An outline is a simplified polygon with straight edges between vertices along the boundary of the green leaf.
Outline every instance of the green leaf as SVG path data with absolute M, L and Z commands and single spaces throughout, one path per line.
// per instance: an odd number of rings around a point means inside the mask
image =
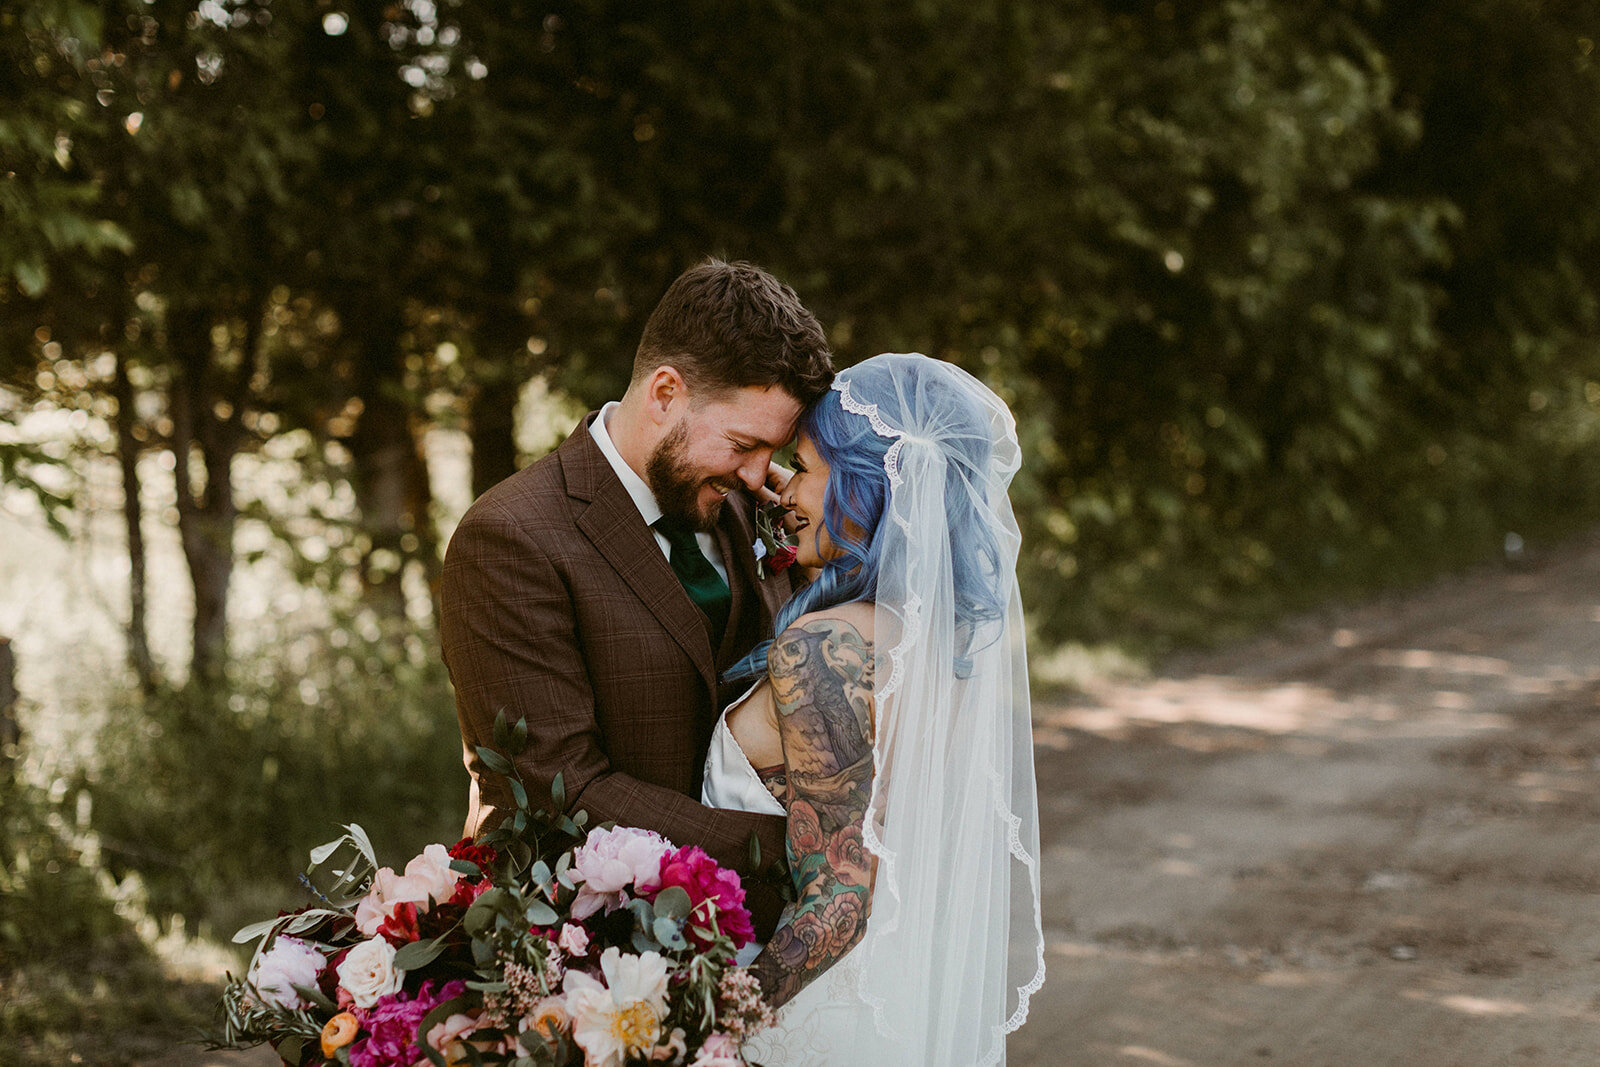
M 560 921 L 560 917 L 555 911 L 542 901 L 535 899 L 528 902 L 525 911 L 525 915 L 529 924 L 550 927 L 554 926 Z
M 752 870 L 760 871 L 761 866 L 761 846 L 756 832 L 752 830 L 748 839 L 749 859 Z
M 680 920 L 686 918 L 692 909 L 692 902 L 686 890 L 678 886 L 670 886 L 658 892 L 653 903 L 656 915 Z
M 476 746 L 476 751 L 479 757 L 491 771 L 509 777 L 513 776 L 515 772 L 513 764 L 498 752 L 484 746 Z
M 512 730 L 508 750 L 513 756 L 518 755 L 526 748 L 528 733 L 528 726 L 525 718 L 520 716 Z
M 510 750 L 511 730 L 506 720 L 504 708 L 497 712 L 493 724 L 492 736 L 495 749 L 502 751 Z
M 237 931 L 232 938 L 232 943 L 241 944 L 257 939 L 272 929 L 280 922 L 280 917 L 250 924 Z
M 422 968 L 438 957 L 445 947 L 445 936 L 441 936 L 426 942 L 422 941 L 412 942 L 401 947 L 395 954 L 393 965 L 400 970 L 411 971 Z
M 510 781 L 511 790 L 515 802 L 520 809 L 527 809 L 529 806 L 529 799 L 525 788 L 521 781 L 514 778 Z
M 566 810 L 566 794 L 564 784 L 564 772 L 558 772 L 552 781 L 551 790 L 551 796 L 554 807 L 552 811 L 558 813 Z
M 681 949 L 687 947 L 688 942 L 683 936 L 677 922 L 670 918 L 663 916 L 657 918 L 653 926 L 652 931 L 657 940 L 665 947 L 673 949 Z
M 297 1036 L 291 1036 L 283 1039 L 275 1047 L 281 1059 L 286 1063 L 297 1063 L 301 1060 L 303 1046 L 305 1038 Z
M 470 1003 L 469 998 L 461 996 L 439 1004 L 427 1013 L 420 1021 L 416 1033 L 417 1044 L 430 1061 L 437 1067 L 448 1067 L 442 1055 L 427 1042 L 426 1036 L 433 1027 L 446 1020 L 451 1015 L 467 1007 Z
M 451 870 L 464 875 L 476 875 L 480 873 L 478 865 L 467 860 L 458 858 L 451 860 L 449 866 Z
M 332 1014 L 339 1013 L 339 1007 L 316 987 L 310 987 L 299 985 L 291 985 L 295 992 L 300 995 L 303 999 Z

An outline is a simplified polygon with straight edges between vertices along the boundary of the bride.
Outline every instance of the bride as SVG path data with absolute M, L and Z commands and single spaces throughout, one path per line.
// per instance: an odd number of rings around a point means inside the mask
M 778 1025 L 745 1044 L 745 1056 L 767 1067 L 855 1064 L 971 1065 L 1004 1063 L 1005 1035 L 1020 1026 L 1044 977 L 1038 866 L 1039 847 L 1024 633 L 1015 569 L 1020 538 L 1005 490 L 1021 460 L 1013 420 L 1004 403 L 974 378 L 949 364 L 917 354 L 885 354 L 846 369 L 801 420 L 793 476 L 781 497 L 799 528 L 798 562 L 818 575 L 784 607 L 777 636 L 728 673 L 759 680 L 719 721 L 706 764 L 703 798 L 707 805 L 786 815 L 789 865 L 797 897 L 751 965 L 779 1012 Z

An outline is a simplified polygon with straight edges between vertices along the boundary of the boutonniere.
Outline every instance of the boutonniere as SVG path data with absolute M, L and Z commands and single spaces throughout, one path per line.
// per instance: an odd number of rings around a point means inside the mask
M 753 546 L 759 578 L 765 579 L 773 574 L 781 573 L 795 562 L 797 551 L 795 543 L 784 528 L 783 521 L 789 510 L 774 502 L 764 502 L 757 508 L 754 517 L 758 536 Z

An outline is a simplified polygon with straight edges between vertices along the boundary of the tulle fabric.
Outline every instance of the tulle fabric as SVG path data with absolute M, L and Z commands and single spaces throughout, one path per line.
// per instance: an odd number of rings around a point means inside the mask
M 1004 1063 L 1005 1035 L 1022 1024 L 1045 975 L 1039 879 L 1039 837 L 1024 623 L 1015 575 L 1020 536 L 1006 490 L 1021 461 L 1013 418 L 1004 403 L 977 379 L 952 365 L 917 354 L 880 355 L 839 373 L 834 386 L 846 411 L 869 421 L 875 433 L 894 440 L 884 459 L 890 487 L 875 609 L 875 778 L 862 836 L 878 863 L 867 932 L 849 958 L 862 1011 L 852 1013 L 851 1063 L 900 1063 L 947 1067 Z M 1002 607 L 996 616 L 969 626 L 959 596 L 952 542 L 978 528 L 988 531 L 1000 551 L 983 566 Z

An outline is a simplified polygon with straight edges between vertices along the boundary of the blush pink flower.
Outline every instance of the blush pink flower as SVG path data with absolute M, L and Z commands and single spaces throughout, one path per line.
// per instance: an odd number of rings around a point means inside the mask
M 586 930 L 580 925 L 572 923 L 565 923 L 561 928 L 557 942 L 561 950 L 570 957 L 580 957 L 586 954 L 589 948 L 589 936 Z
M 711 942 L 695 933 L 693 927 L 696 922 L 709 925 L 713 918 L 718 929 L 732 940 L 737 949 L 755 939 L 750 914 L 744 904 L 745 893 L 737 873 L 720 866 L 700 848 L 691 846 L 670 854 L 660 867 L 660 888 L 679 886 L 688 893 L 693 911 L 683 933 L 701 951 L 710 947 Z
M 271 948 L 260 954 L 252 961 L 248 978 L 264 1005 L 293 1010 L 306 1006 L 306 1001 L 295 990 L 295 986 L 316 989 L 328 959 L 312 944 L 294 937 L 280 936 L 273 943 Z
M 376 935 L 385 921 L 392 917 L 397 906 L 403 903 L 413 903 L 421 913 L 429 909 L 431 901 L 436 903 L 450 900 L 462 875 L 450 869 L 450 855 L 442 844 L 432 844 L 408 863 L 403 875 L 396 875 L 391 868 L 381 868 L 375 876 L 370 890 L 357 906 L 355 917 L 357 928 L 369 937 Z
M 715 1032 L 708 1036 L 694 1058 L 690 1063 L 691 1067 L 745 1067 L 745 1062 L 740 1053 L 737 1043 L 729 1035 Z
M 654 832 L 630 827 L 591 830 L 583 844 L 574 851 L 573 869 L 575 878 L 583 883 L 571 906 L 572 917 L 581 921 L 603 908 L 610 911 L 622 904 L 625 890 L 632 888 L 636 894 L 643 896 L 653 893 L 658 887 L 662 860 L 671 850 L 671 846 Z

